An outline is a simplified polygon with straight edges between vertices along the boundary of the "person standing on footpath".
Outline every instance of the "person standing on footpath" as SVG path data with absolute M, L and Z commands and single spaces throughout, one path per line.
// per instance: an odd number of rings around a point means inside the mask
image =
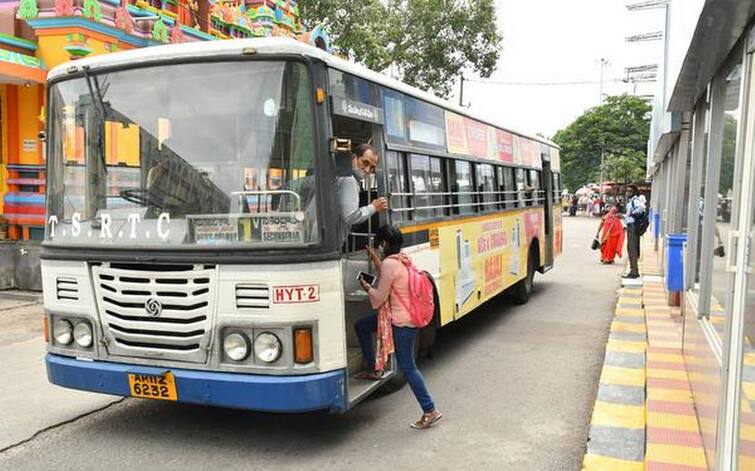
M 627 252 L 630 263 L 630 272 L 622 277 L 628 279 L 636 279 L 640 277 L 638 265 L 638 261 L 640 254 L 640 236 L 635 226 L 635 219 L 646 211 L 645 198 L 640 196 L 637 186 L 633 185 L 628 185 L 626 192 L 626 211 L 624 216 L 627 235 Z
M 599 241 L 599 246 L 601 250 L 601 263 L 606 264 L 613 264 L 616 256 L 621 258 L 622 254 L 625 232 L 623 224 L 617 208 L 614 205 L 602 219 L 597 232 L 596 237 Z

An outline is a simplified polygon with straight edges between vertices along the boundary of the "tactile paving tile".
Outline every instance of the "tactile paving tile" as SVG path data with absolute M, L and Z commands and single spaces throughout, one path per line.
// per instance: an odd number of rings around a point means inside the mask
M 652 242 L 645 238 L 641 261 L 642 280 L 626 284 L 619 290 L 594 410 L 587 452 L 583 461 L 583 470 L 708 471 L 699 423 L 711 420 L 705 415 L 708 411 L 696 412 L 691 392 L 690 381 L 709 381 L 704 377 L 689 377 L 681 350 L 681 326 L 679 320 L 680 311 L 668 306 L 669 296 L 665 289 L 657 253 L 652 250 Z M 755 378 L 755 350 L 748 359 Z M 752 445 L 755 449 L 755 423 L 751 426 L 753 435 Z M 642 455 L 638 455 L 639 442 L 643 442 L 641 448 Z
M 681 348 L 682 344 L 681 326 L 679 322 L 679 310 L 668 306 L 669 298 L 661 279 L 656 281 L 646 276 L 643 291 L 644 309 L 647 321 L 647 336 L 648 340 L 646 368 L 646 418 L 647 422 L 645 463 L 647 471 L 708 471 L 700 426 L 701 420 L 693 402 L 690 381 L 696 379 L 688 373 Z M 650 265 L 658 261 L 652 260 L 657 253 L 645 250 L 644 263 Z

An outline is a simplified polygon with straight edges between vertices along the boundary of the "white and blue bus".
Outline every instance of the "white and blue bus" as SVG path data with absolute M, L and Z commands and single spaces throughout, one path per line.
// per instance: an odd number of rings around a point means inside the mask
M 535 273 L 549 270 L 561 248 L 560 182 L 558 148 L 550 142 L 491 125 L 438 98 L 292 39 L 269 38 L 159 46 L 83 59 L 56 67 L 49 74 L 47 127 L 47 210 L 42 262 L 49 381 L 64 387 L 118 395 L 268 411 L 346 410 L 377 389 L 401 386 L 401 376 L 395 369 L 380 383 L 354 379 L 362 363 L 352 324 L 371 309 L 355 278 L 358 272 L 371 270 L 364 247 L 379 224 L 396 223 L 405 235 L 407 252 L 432 275 L 438 297 L 435 319 L 421 337 L 431 344 L 434 332 L 507 290 L 520 304 L 529 298 Z M 377 195 L 388 195 L 392 209 L 353 229 L 347 240 L 342 240 L 335 190 L 336 178 L 351 171 L 350 148 L 370 141 L 381 157 L 377 173 L 362 185 L 363 204 Z

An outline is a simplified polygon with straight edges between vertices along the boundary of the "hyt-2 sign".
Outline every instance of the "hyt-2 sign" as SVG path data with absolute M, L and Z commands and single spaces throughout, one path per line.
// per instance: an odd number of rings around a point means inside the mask
M 297 285 L 293 286 L 277 286 L 273 287 L 273 304 L 279 304 L 306 303 L 318 302 L 320 298 L 319 295 L 319 285 Z

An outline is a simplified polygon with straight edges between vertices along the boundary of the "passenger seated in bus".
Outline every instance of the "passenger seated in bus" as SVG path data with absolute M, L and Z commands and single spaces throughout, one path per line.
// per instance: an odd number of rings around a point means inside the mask
M 352 171 L 350 175 L 337 178 L 336 185 L 337 196 L 340 207 L 342 241 L 347 242 L 351 227 L 365 221 L 375 214 L 388 210 L 388 200 L 384 197 L 380 197 L 374 200 L 368 205 L 359 208 L 359 201 L 360 183 L 366 176 L 375 172 L 378 162 L 378 156 L 374 148 L 368 144 L 359 144 L 352 154 Z

